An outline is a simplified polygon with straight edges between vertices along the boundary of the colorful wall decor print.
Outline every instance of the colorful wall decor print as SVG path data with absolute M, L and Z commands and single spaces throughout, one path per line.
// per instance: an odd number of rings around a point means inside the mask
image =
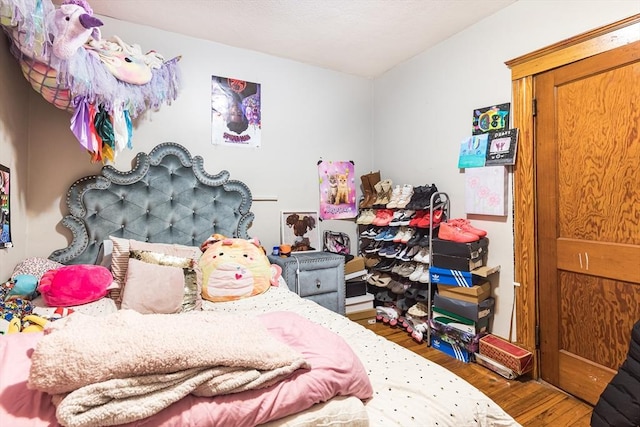
M 486 134 L 482 134 L 478 135 L 474 135 L 467 138 L 460 143 L 460 148 L 458 162 L 458 168 L 477 168 L 485 166 L 487 149 L 488 135 Z
M 212 76 L 211 97 L 212 137 L 212 144 L 239 147 L 247 147 L 256 148 L 261 146 L 261 84 L 225 77 Z
M 291 245 L 292 252 L 311 251 L 322 251 L 322 245 L 320 238 L 318 211 L 281 211 L 281 244 Z
M 357 215 L 356 197 L 356 188 L 354 163 L 350 161 L 321 161 L 318 162 L 320 205 L 320 217 L 322 220 L 329 219 L 342 219 L 355 218 Z
M 488 132 L 509 129 L 510 111 L 510 103 L 505 103 L 497 105 L 475 109 L 473 114 L 472 129 L 472 134 L 476 135 Z
M 515 165 L 517 151 L 518 133 L 518 129 L 513 129 L 491 132 L 489 133 L 487 155 L 485 165 L 487 166 L 504 165 Z
M 13 246 L 11 238 L 10 225 L 10 169 L 0 164 L 0 248 L 7 248 Z
M 468 214 L 473 214 L 503 216 L 507 216 L 507 185 L 508 181 L 507 170 L 506 166 L 488 166 L 486 167 L 465 169 L 465 212 Z

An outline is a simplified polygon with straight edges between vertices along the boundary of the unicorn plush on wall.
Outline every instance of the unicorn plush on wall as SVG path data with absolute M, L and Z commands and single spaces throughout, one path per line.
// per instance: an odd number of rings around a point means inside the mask
M 57 35 L 53 41 L 53 54 L 60 59 L 70 59 L 85 42 L 91 37 L 95 39 L 100 39 L 100 31 L 98 27 L 102 26 L 103 22 L 94 16 L 91 8 L 85 0 L 65 0 L 56 11 L 52 21 L 57 31 Z

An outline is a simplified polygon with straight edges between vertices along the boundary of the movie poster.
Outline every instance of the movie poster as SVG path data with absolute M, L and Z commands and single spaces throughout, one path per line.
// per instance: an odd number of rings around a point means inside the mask
M 260 84 L 248 82 L 232 78 L 212 76 L 211 99 L 212 133 L 212 145 L 224 145 L 236 147 L 247 147 L 256 148 L 261 146 L 261 105 Z
M 344 219 L 353 218 L 357 217 L 355 175 L 353 162 L 349 161 L 319 161 L 318 166 L 320 193 L 320 219 Z
M 10 227 L 10 169 L 0 164 L 0 244 L 0 248 L 7 248 L 12 246 Z

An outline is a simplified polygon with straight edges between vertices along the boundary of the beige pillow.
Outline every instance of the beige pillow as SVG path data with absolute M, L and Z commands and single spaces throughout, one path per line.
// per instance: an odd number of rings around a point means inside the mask
M 113 244 L 111 271 L 115 281 L 120 286 L 119 295 L 112 293 L 111 297 L 120 303 L 126 286 L 127 272 L 129 261 L 130 250 L 143 250 L 181 257 L 192 258 L 197 261 L 200 257 L 202 253 L 200 249 L 201 248 L 175 244 L 155 243 L 147 243 L 131 239 L 127 239 L 110 236 L 109 237 Z M 200 292 L 198 292 L 198 299 L 196 302 L 196 308 L 200 310 L 201 304 Z M 201 290 L 201 280 L 198 281 L 199 291 Z

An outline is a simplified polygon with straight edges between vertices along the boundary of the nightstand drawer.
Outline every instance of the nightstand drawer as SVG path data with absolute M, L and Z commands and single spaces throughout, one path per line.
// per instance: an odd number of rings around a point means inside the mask
M 301 297 L 305 297 L 330 292 L 337 292 L 339 285 L 344 287 L 344 283 L 340 284 L 339 283 L 340 278 L 335 267 L 329 268 L 322 268 L 305 270 L 301 269 L 298 280 L 299 294 Z

